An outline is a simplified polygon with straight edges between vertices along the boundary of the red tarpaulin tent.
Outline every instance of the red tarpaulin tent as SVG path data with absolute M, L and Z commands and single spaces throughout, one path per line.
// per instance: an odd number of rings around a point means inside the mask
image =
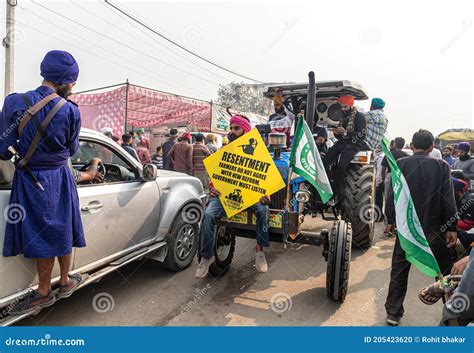
M 208 102 L 171 94 L 127 83 L 126 84 L 108 87 L 119 87 L 109 91 L 93 93 L 86 92 L 77 94 L 71 98 L 78 104 L 81 112 L 82 126 L 99 131 L 106 127 L 111 127 L 116 135 L 121 136 L 125 130 L 125 126 L 149 128 L 165 125 L 185 125 L 200 131 L 210 131 L 211 125 L 211 104 Z

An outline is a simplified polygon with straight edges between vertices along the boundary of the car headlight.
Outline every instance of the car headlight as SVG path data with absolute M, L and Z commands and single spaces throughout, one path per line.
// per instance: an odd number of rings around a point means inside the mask
M 304 203 L 309 202 L 310 198 L 311 195 L 309 191 L 305 190 L 300 190 L 295 193 L 295 199 L 296 201 Z

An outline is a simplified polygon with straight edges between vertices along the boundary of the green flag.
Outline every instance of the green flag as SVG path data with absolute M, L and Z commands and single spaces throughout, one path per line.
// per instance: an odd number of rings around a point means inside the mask
M 441 272 L 438 264 L 430 248 L 422 228 L 413 203 L 407 183 L 397 164 L 395 159 L 389 149 L 389 143 L 388 139 L 384 137 L 381 144 L 391 170 L 391 182 L 393 187 L 398 237 L 402 248 L 406 254 L 406 259 L 415 266 L 423 273 L 429 276 L 435 277 Z
M 333 195 L 331 187 L 319 154 L 319 152 L 314 141 L 311 131 L 303 117 L 298 117 L 290 158 L 290 165 L 295 173 L 301 176 L 309 182 L 315 187 L 324 203 L 327 203 Z

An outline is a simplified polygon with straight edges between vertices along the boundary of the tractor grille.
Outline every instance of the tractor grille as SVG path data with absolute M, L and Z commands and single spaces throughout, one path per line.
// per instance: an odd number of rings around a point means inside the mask
M 277 209 L 282 209 L 285 207 L 286 193 L 287 188 L 286 187 L 271 195 L 272 208 Z

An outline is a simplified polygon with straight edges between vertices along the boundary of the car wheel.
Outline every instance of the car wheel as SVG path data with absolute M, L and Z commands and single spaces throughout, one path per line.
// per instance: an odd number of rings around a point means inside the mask
M 188 223 L 183 220 L 181 215 L 173 223 L 172 229 L 167 239 L 168 251 L 165 259 L 163 263 L 164 267 L 173 271 L 179 271 L 188 267 L 192 262 L 198 248 L 199 236 L 199 223 Z

